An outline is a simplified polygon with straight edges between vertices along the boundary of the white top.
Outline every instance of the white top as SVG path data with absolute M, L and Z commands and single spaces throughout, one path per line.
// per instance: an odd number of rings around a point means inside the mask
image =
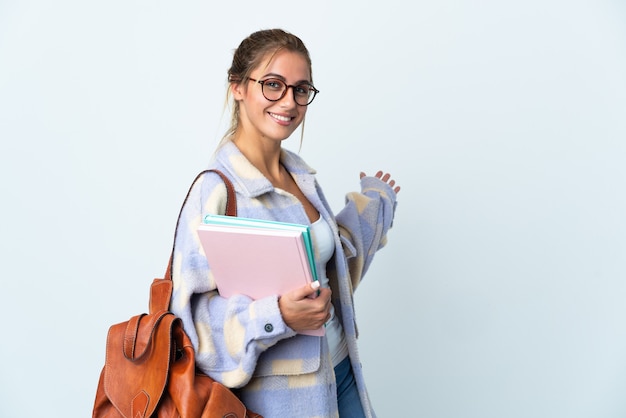
M 310 229 L 315 253 L 324 269 L 318 273 L 321 278 L 321 287 L 329 287 L 329 280 L 326 275 L 325 266 L 332 256 L 334 252 L 335 246 L 333 234 L 332 230 L 326 221 L 322 217 L 312 224 Z M 332 357 L 333 366 L 337 366 L 348 354 L 348 348 L 340 321 L 336 318 L 334 307 L 331 303 L 330 311 L 331 315 L 329 320 L 326 324 L 326 335 Z

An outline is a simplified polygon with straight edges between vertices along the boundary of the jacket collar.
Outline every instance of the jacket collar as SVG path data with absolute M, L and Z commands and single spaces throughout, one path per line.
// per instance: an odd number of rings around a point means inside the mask
M 226 175 L 231 179 L 235 188 L 241 193 L 249 197 L 255 197 L 273 191 L 274 187 L 268 179 L 246 158 L 232 141 L 228 141 L 218 149 L 215 157 L 216 165 L 223 170 Z M 316 171 L 312 168 L 299 156 L 293 152 L 283 148 L 281 151 L 280 161 L 295 179 L 315 176 Z

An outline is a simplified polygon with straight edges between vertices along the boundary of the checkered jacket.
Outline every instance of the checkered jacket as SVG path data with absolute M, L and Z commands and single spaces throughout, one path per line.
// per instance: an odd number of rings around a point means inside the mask
M 225 214 L 226 189 L 221 179 L 213 172 L 201 176 L 192 186 L 177 226 L 172 267 L 174 290 L 170 309 L 183 320 L 184 327 L 195 347 L 197 367 L 204 373 L 232 388 L 237 388 L 241 398 L 250 409 L 267 417 L 338 417 L 334 374 L 326 338 L 297 334 L 284 323 L 280 314 L 277 295 L 254 301 L 242 295 L 224 299 L 217 292 L 210 268 L 200 244 L 196 230 L 205 214 Z M 335 236 L 335 254 L 325 267 L 333 291 L 332 296 L 337 316 L 342 323 L 361 400 L 367 416 L 375 416 L 367 393 L 357 348 L 357 332 L 352 294 L 369 267 L 376 251 L 385 245 L 387 232 L 391 228 L 396 204 L 396 195 L 390 186 L 377 178 L 368 176 L 361 179 L 361 192 L 347 193 L 345 207 L 334 216 L 315 178 L 315 172 L 295 153 L 283 149 L 280 159 L 301 190 L 332 228 Z M 211 166 L 220 170 L 231 179 L 236 193 L 238 216 L 304 224 L 311 224 L 299 200 L 289 193 L 276 188 L 249 162 L 231 141 L 218 148 Z M 320 265 L 317 271 L 325 271 Z

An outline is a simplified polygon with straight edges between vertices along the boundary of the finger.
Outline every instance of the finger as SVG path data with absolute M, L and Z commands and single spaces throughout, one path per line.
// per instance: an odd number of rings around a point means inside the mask
M 304 299 L 313 295 L 317 295 L 318 290 L 320 286 L 320 281 L 314 281 L 309 284 L 305 285 L 301 287 L 288 292 L 285 296 L 287 296 L 291 299 L 295 301 Z
M 390 175 L 391 174 L 388 173 L 384 174 L 384 175 L 381 180 L 385 182 L 386 182 L 390 179 Z
M 380 179 L 382 177 L 383 173 L 382 171 L 378 171 L 375 176 Z
M 331 292 L 330 288 L 325 288 L 319 287 L 319 292 L 318 299 L 324 304 L 320 307 L 325 310 L 328 310 L 331 303 L 331 296 L 332 292 Z
M 395 184 L 395 180 L 392 180 L 389 182 L 389 186 L 393 187 Z
M 363 172 L 360 172 L 360 178 L 362 178 L 366 176 L 367 175 Z

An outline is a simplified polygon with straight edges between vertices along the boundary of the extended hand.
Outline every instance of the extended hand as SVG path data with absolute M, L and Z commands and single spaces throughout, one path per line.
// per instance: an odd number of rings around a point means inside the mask
M 395 183 L 395 180 L 391 179 L 391 175 L 388 173 L 383 174 L 383 172 L 382 171 L 378 171 L 375 176 L 376 177 L 380 179 L 384 182 L 389 184 L 393 189 L 396 194 L 402 189 L 398 186 L 394 187 Z M 367 175 L 363 172 L 360 173 L 360 178 L 362 178 L 366 176 Z

